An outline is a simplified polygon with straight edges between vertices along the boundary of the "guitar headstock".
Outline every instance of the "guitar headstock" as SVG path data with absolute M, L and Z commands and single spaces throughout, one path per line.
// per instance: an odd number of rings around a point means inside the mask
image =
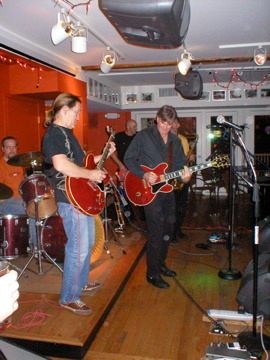
M 110 138 L 113 139 L 115 135 L 115 131 L 114 130 L 111 126 L 107 125 L 106 128 L 106 132 L 109 136 L 110 134 Z
M 217 168 L 222 168 L 229 167 L 230 165 L 230 160 L 228 155 L 216 155 L 211 161 L 211 166 Z

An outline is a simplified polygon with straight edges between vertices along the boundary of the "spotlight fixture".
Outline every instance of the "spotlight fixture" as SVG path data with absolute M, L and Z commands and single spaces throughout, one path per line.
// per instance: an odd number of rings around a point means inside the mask
M 177 64 L 179 72 L 183 75 L 186 75 L 189 70 L 191 66 L 191 60 L 193 60 L 191 53 L 184 49 L 184 51 L 181 55 L 181 59 Z
M 78 22 L 75 24 L 71 21 L 69 15 L 68 17 L 63 9 L 60 14 L 59 11 L 57 18 L 57 24 L 52 27 L 51 34 L 51 39 L 54 45 L 58 45 L 69 37 L 71 37 L 71 50 L 76 53 L 85 53 L 87 50 L 87 27 L 83 26 Z
M 54 45 L 58 45 L 59 44 L 69 37 L 72 36 L 72 24 L 68 15 L 67 17 L 63 12 L 59 12 L 57 16 L 57 24 L 52 27 L 51 34 L 51 39 Z M 62 19 L 61 17 L 62 14 Z
M 100 66 L 101 71 L 104 73 L 109 73 L 114 65 L 115 65 L 116 59 L 116 55 L 114 51 L 112 51 L 108 46 L 104 55 L 103 53 L 103 57 Z
M 87 31 L 86 27 L 81 26 L 79 22 L 78 22 L 72 34 L 72 46 L 71 48 L 73 52 L 78 53 L 83 53 L 87 52 Z
M 254 50 L 254 60 L 255 64 L 261 66 L 259 65 L 264 65 L 267 59 L 267 53 L 266 48 L 260 46 Z

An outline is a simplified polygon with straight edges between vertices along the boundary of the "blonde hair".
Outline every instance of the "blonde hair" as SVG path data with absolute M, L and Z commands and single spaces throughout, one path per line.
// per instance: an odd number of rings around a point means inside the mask
M 81 101 L 79 97 L 75 95 L 68 93 L 61 93 L 61 94 L 57 96 L 53 104 L 52 108 L 47 111 L 46 114 L 46 118 L 44 124 L 45 126 L 49 126 L 52 122 L 53 123 L 58 112 L 65 106 L 72 108 L 76 105 L 77 102 L 81 103 Z

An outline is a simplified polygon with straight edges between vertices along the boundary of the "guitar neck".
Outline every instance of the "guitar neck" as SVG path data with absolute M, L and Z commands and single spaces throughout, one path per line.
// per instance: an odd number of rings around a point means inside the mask
M 96 168 L 100 170 L 103 169 L 104 165 L 105 162 L 108 156 L 110 148 L 110 143 L 113 139 L 114 137 L 113 133 L 109 138 L 104 148 L 101 158 L 97 164 Z
M 180 177 L 180 179 L 183 175 L 184 171 L 184 169 L 180 169 L 182 170 L 179 170 L 165 174 L 164 179 L 165 177 L 165 181 L 167 180 L 171 180 Z M 192 166 L 188 168 L 192 174 L 193 173 L 207 168 L 212 167 L 212 163 L 211 162 L 207 162 L 209 163 L 200 164 Z

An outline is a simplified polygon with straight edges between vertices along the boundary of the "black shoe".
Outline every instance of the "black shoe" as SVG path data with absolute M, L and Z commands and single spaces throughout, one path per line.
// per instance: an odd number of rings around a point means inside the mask
M 168 268 L 166 267 L 168 266 L 163 265 L 161 268 L 161 274 L 168 277 L 174 277 L 178 274 L 175 271 L 171 270 Z
M 172 238 L 170 242 L 173 244 L 177 244 L 179 241 L 176 237 L 174 238 Z
M 159 288 L 163 288 L 164 289 L 169 288 L 170 285 L 159 276 L 157 277 L 152 277 L 147 275 L 147 277 L 146 277 L 148 282 L 154 286 Z

